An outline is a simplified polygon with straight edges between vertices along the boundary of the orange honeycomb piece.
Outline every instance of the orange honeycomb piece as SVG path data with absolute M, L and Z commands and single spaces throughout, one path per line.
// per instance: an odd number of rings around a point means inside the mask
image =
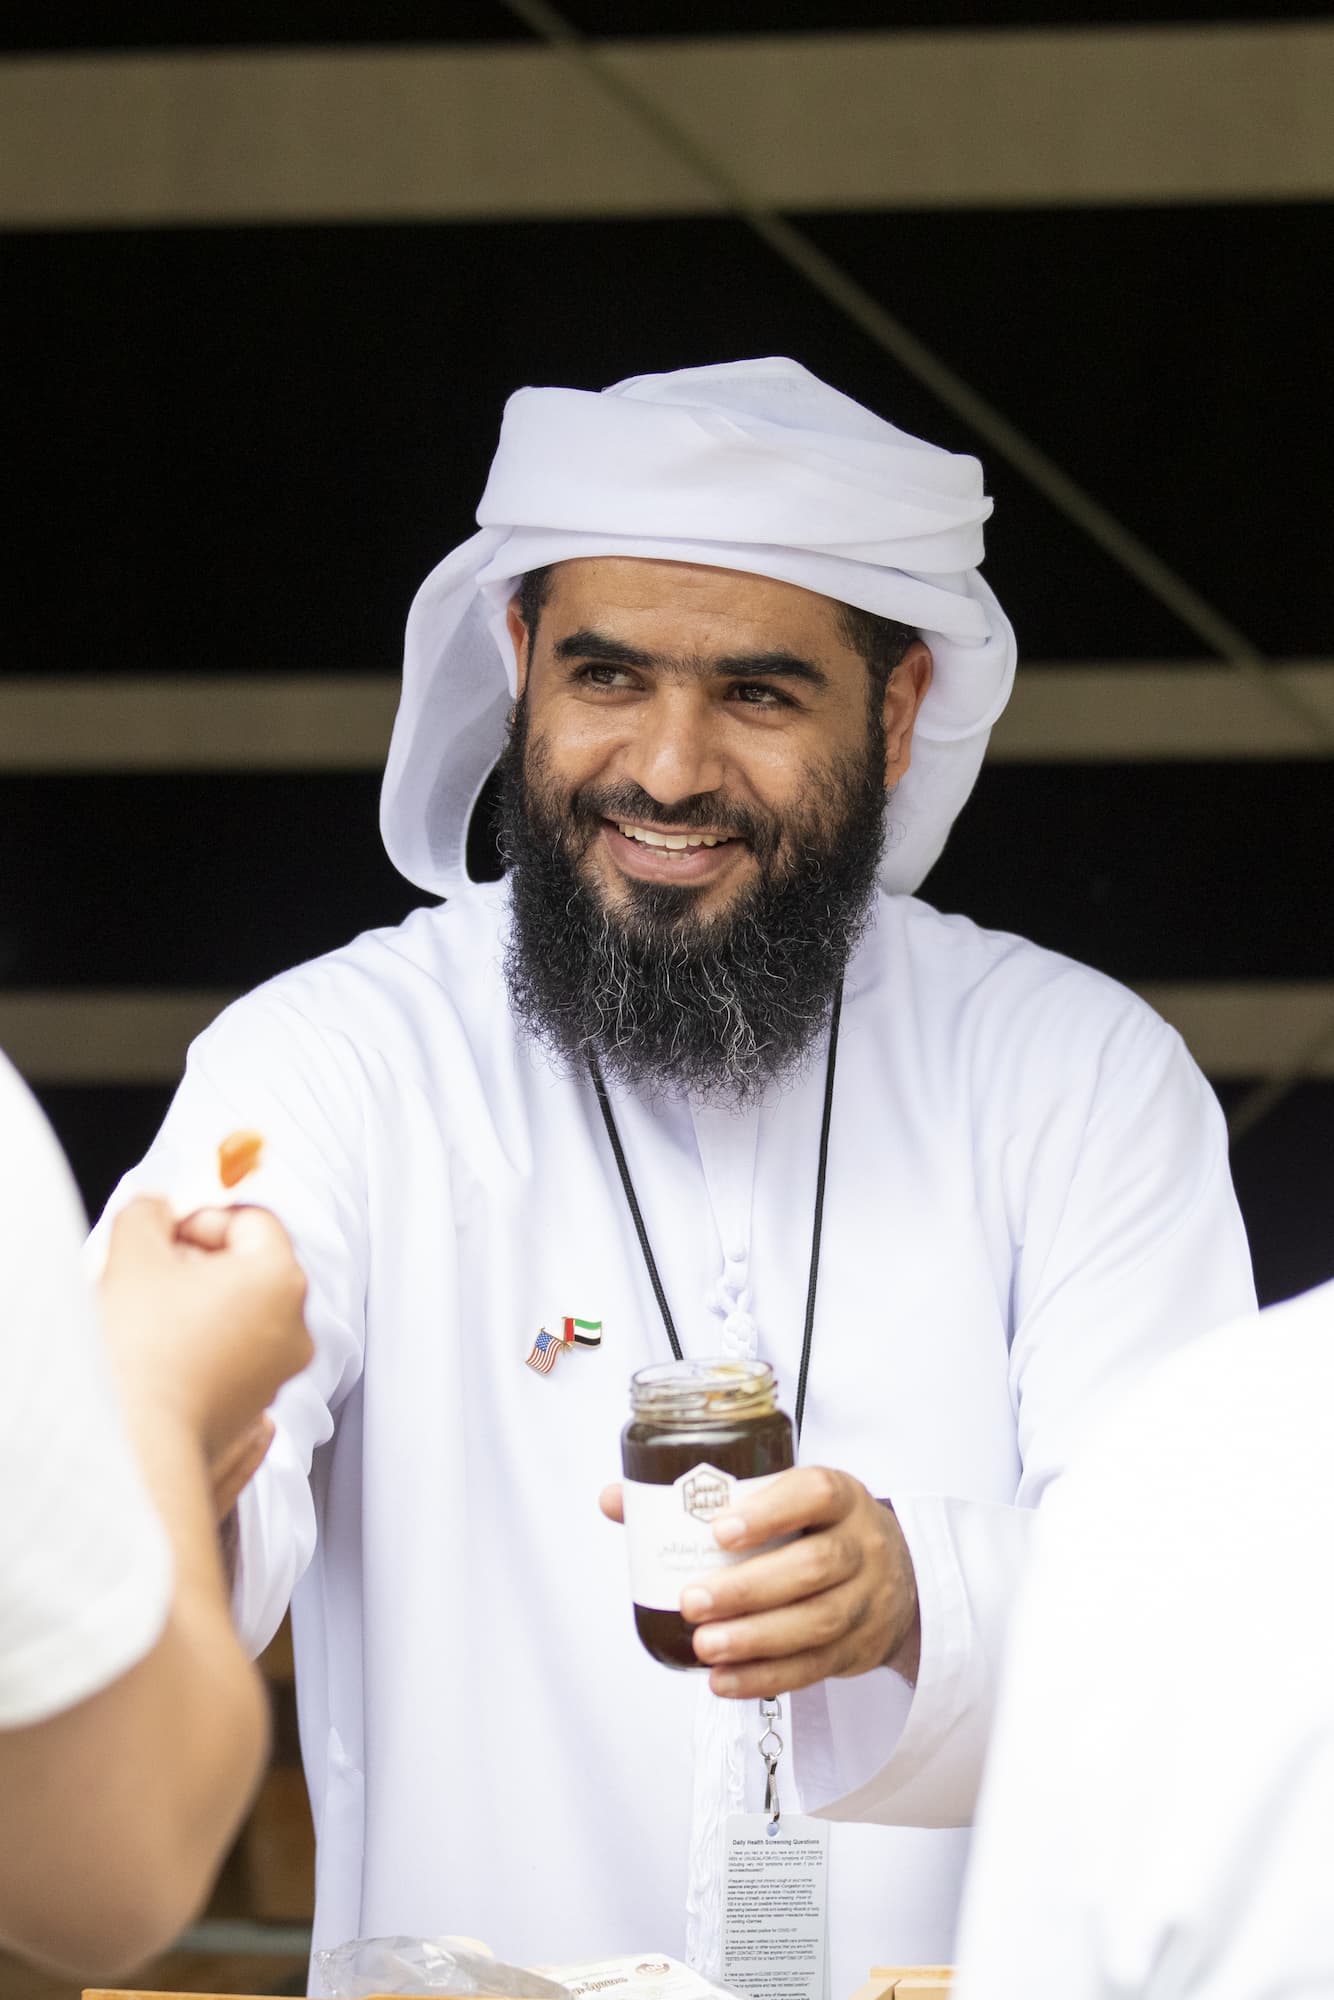
M 221 1143 L 218 1150 L 218 1172 L 220 1181 L 225 1188 L 233 1188 L 258 1168 L 261 1162 L 265 1143 L 261 1134 L 243 1130 L 231 1133 Z

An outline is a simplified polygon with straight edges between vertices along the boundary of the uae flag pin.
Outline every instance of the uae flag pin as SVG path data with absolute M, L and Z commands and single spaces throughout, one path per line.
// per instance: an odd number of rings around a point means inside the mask
M 602 1321 L 565 1316 L 562 1321 L 562 1333 L 554 1336 L 546 1327 L 541 1328 L 526 1359 L 526 1365 L 544 1375 L 550 1373 L 559 1354 L 566 1349 L 576 1347 L 597 1348 L 602 1342 Z

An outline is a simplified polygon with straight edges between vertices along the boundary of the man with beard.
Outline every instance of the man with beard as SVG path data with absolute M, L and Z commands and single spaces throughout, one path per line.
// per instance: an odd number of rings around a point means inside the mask
M 1101 1401 L 1167 1348 L 1254 1303 L 1217 1106 L 1175 1036 L 1130 994 L 1088 970 L 913 899 L 968 794 L 1014 673 L 1013 635 L 977 568 L 988 504 L 977 464 L 911 439 L 785 360 L 638 377 L 600 395 L 541 388 L 511 398 L 475 535 L 432 574 L 415 601 L 381 818 L 389 853 L 409 879 L 448 899 L 251 994 L 203 1035 L 143 1176 L 169 1186 L 219 1131 L 253 1125 L 271 1142 L 254 1192 L 289 1225 L 308 1273 L 316 1362 L 279 1400 L 277 1442 L 241 1510 L 240 1617 L 261 1644 L 292 1597 L 303 1747 L 319 1839 L 316 1943 L 369 1933 L 467 1931 L 528 1963 L 652 1948 L 716 1968 L 722 1822 L 762 1796 L 757 1696 L 782 1694 L 783 1807 L 829 1814 L 833 1992 L 850 1992 L 873 1960 L 947 1957 L 997 1658 L 1036 1503 Z M 665 1673 L 635 1643 L 620 1548 L 594 1500 L 616 1473 L 628 1375 L 680 1347 L 687 1356 L 757 1355 L 774 1364 L 801 1429 L 800 1464 L 716 1526 L 732 1551 L 795 1536 L 683 1594 L 706 1678 Z M 467 881 L 465 829 L 507 725 L 503 884 Z M 597 1342 L 565 1350 L 566 1321 Z

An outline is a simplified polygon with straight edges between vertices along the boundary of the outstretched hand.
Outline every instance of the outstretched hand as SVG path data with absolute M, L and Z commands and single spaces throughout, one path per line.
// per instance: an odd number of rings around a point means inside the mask
M 261 1418 L 280 1386 L 308 1363 L 314 1350 L 304 1322 L 305 1281 L 285 1231 L 273 1215 L 253 1206 L 201 1212 L 179 1224 L 165 1200 L 137 1198 L 114 1221 L 99 1297 L 104 1327 L 124 1389 L 136 1403 L 173 1410 L 190 1427 L 223 1490 L 249 1465 L 248 1478 L 260 1460 Z

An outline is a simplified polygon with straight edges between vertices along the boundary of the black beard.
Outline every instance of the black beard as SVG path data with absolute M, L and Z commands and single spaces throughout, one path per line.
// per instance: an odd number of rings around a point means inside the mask
M 520 1025 L 561 1066 L 577 1072 L 595 1058 L 605 1076 L 640 1094 L 684 1093 L 741 1107 L 800 1071 L 830 1013 L 834 993 L 869 918 L 885 831 L 884 736 L 878 708 L 870 714 L 865 748 L 814 773 L 808 795 L 830 803 L 784 821 L 731 806 L 712 793 L 671 804 L 671 823 L 737 834 L 749 840 L 759 872 L 753 887 L 715 917 L 697 916 L 691 887 L 625 881 L 626 903 L 611 909 L 585 881 L 580 864 L 605 819 L 653 822 L 664 818 L 664 806 L 631 782 L 559 793 L 541 740 L 530 739 L 525 708 L 520 702 L 501 765 L 500 832 L 510 876 L 512 923 L 504 966 L 510 1001 Z

